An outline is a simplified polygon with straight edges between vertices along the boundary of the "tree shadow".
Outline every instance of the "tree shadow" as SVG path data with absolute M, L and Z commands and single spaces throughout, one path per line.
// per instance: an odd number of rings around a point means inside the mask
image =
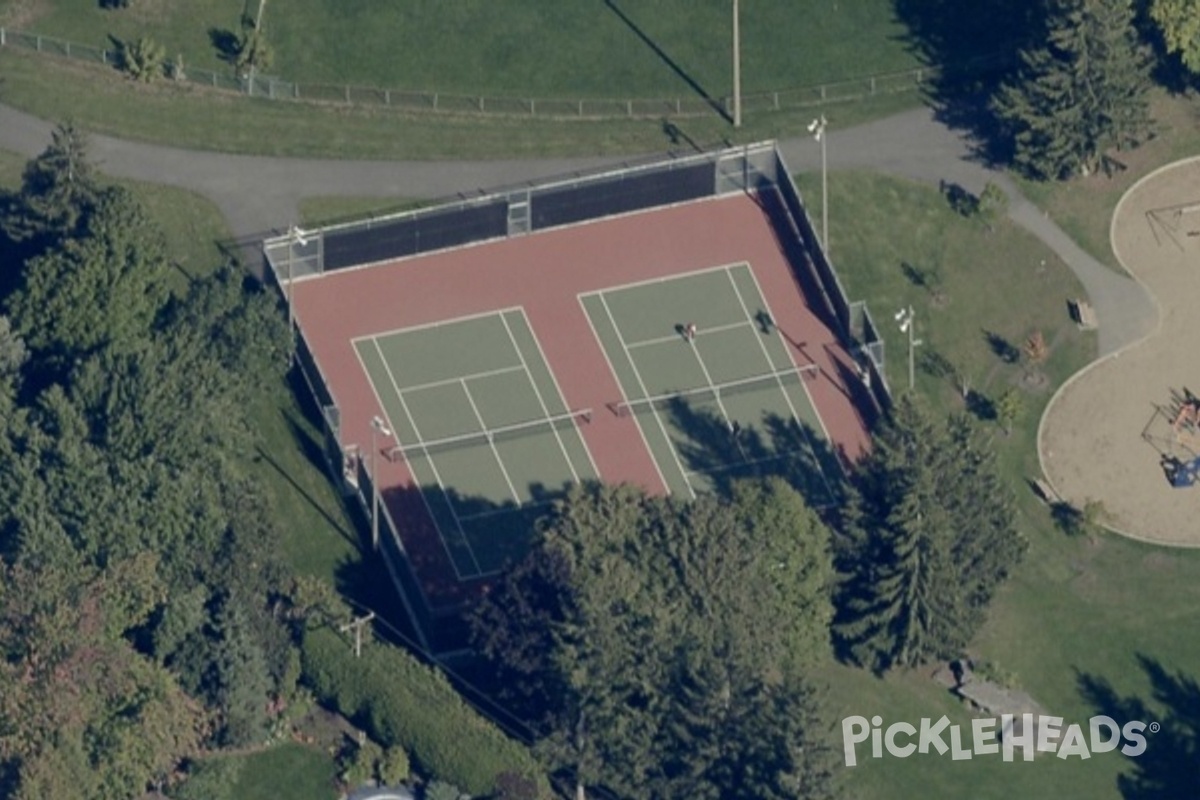
M 907 27 L 906 42 L 911 52 L 936 71 L 926 94 L 940 121 L 967 134 L 976 157 L 988 165 L 1006 161 L 1010 155 L 1003 129 L 990 109 L 990 101 L 1001 84 L 1017 71 L 1021 49 L 1044 38 L 1045 10 L 1042 0 L 976 0 L 968 4 L 954 0 L 894 0 L 896 18 Z
M 1137 660 L 1151 682 L 1153 706 L 1137 696 L 1121 696 L 1105 678 L 1085 673 L 1077 675 L 1080 693 L 1099 713 L 1111 717 L 1121 727 L 1132 721 L 1141 721 L 1150 727 L 1142 734 L 1146 739 L 1145 752 L 1129 759 L 1131 769 L 1118 776 L 1116 786 L 1125 800 L 1170 800 L 1195 796 L 1200 783 L 1200 687 L 1194 677 L 1169 671 L 1162 663 L 1140 653 Z
M 1018 362 L 1020 357 L 1020 352 L 1017 347 L 1000 334 L 985 329 L 982 332 L 986 342 L 993 353 L 1005 364 L 1014 364 Z
M 227 29 L 211 27 L 208 31 L 209 42 L 216 52 L 219 60 L 229 64 L 235 64 L 241 51 L 241 40 L 235 32 Z
M 985 422 L 991 422 L 996 420 L 998 415 L 994 401 L 979 391 L 971 390 L 965 399 L 966 411 L 979 420 Z
M 732 122 L 732 118 L 725 108 L 723 103 L 713 97 L 622 10 L 614 0 L 605 0 L 605 5 L 640 39 L 680 78 L 716 112 L 727 121 Z
M 731 426 L 720 413 L 709 407 L 698 406 L 682 398 L 675 398 L 668 402 L 665 411 L 673 427 L 687 437 L 675 444 L 682 466 L 690 473 L 704 475 L 718 496 L 729 498 L 736 481 L 774 476 L 781 477 L 801 494 L 813 509 L 828 509 L 839 501 L 843 489 L 839 456 L 821 434 L 804 423 L 772 413 L 764 413 L 756 424 L 741 422 Z

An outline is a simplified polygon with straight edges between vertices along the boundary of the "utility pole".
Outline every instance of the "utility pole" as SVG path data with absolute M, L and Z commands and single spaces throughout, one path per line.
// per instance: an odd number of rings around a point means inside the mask
M 915 383 L 915 347 L 923 343 L 915 338 L 915 313 L 912 307 L 908 306 L 899 310 L 895 315 L 895 320 L 899 323 L 900 331 L 908 334 L 908 359 L 909 389 L 913 390 Z
M 356 658 L 361 657 L 362 632 L 363 626 L 371 622 L 375 617 L 375 612 L 370 612 L 367 616 L 354 619 L 350 622 L 339 627 L 339 632 L 345 632 L 353 628 L 355 635 L 355 642 L 354 649 Z
M 371 461 L 370 476 L 372 491 L 372 540 L 374 549 L 378 550 L 379 544 L 379 530 L 380 496 L 378 482 L 377 461 L 378 449 L 377 435 L 391 436 L 392 432 L 381 417 L 375 415 L 371 422 Z
M 823 113 L 819 118 L 813 120 L 808 127 L 809 132 L 813 134 L 815 140 L 820 143 L 821 148 L 822 196 L 822 231 L 821 246 L 828 262 L 830 249 L 828 233 L 828 198 L 826 133 L 827 121 Z
M 267 0 L 260 0 L 255 21 L 252 41 L 256 47 L 262 42 L 261 22 Z M 249 65 L 248 88 L 248 94 L 253 96 L 254 79 L 256 66 L 253 59 Z
M 307 234 L 294 224 L 289 227 L 288 236 L 288 245 L 286 301 L 288 312 L 288 323 L 290 348 L 289 353 L 289 366 L 294 358 L 295 349 L 293 291 L 292 287 L 294 275 L 293 269 L 294 249 L 296 243 L 303 247 L 308 245 Z
M 733 0 L 733 19 L 732 23 L 733 43 L 733 124 L 735 128 L 741 127 L 741 89 L 740 66 L 740 39 L 739 16 L 739 0 Z

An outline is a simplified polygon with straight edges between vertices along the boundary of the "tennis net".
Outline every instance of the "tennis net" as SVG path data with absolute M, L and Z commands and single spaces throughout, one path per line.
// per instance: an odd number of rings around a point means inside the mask
M 807 374 L 816 374 L 819 368 L 814 363 L 735 380 L 727 382 L 618 402 L 609 406 L 618 417 L 626 417 L 646 408 L 659 408 L 679 402 L 693 403 L 697 402 L 714 401 L 719 402 L 722 398 L 744 393 L 750 393 L 760 389 L 798 383 Z
M 395 444 L 387 453 L 388 459 L 394 461 L 415 452 L 427 455 L 481 445 L 494 445 L 498 442 L 508 441 L 548 432 L 562 433 L 573 429 L 580 423 L 591 422 L 592 409 L 586 408 L 540 418 L 431 440 Z

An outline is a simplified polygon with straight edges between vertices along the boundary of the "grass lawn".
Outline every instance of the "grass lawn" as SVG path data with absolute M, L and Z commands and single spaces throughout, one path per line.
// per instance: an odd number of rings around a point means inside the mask
M 336 765 L 325 752 L 293 743 L 285 743 L 256 754 L 244 757 L 237 785 L 230 797 L 239 800 L 332 800 L 337 794 L 334 783 L 337 775 Z
M 483 117 L 408 113 L 377 107 L 356 107 L 251 99 L 242 95 L 165 82 L 147 86 L 127 80 L 112 69 L 6 48 L 0 50 L 0 100 L 47 120 L 73 119 L 83 129 L 134 140 L 158 142 L 186 148 L 268 155 L 392 159 L 527 157 L 591 154 L 629 154 L 689 147 L 688 140 L 703 148 L 727 141 L 748 142 L 801 134 L 814 110 L 749 115 L 737 133 L 718 116 L 676 121 L 682 136 L 673 141 L 660 119 L 586 120 L 558 121 L 517 117 Z M 850 125 L 912 107 L 921 100 L 915 92 L 908 92 L 837 105 L 839 124 Z
M 313 226 L 334 223 L 345 220 L 382 216 L 416 209 L 426 205 L 426 201 L 413 200 L 407 201 L 399 200 L 395 197 L 366 197 L 317 196 L 303 198 L 298 202 L 302 225 Z
M 972 645 L 972 654 L 998 664 L 1051 713 L 1079 723 L 1100 712 L 1123 716 L 1093 688 L 1105 684 L 1130 707 L 1145 703 L 1145 722 L 1183 720 L 1195 726 L 1194 710 L 1181 701 L 1169 707 L 1155 699 L 1164 686 L 1184 698 L 1189 690 L 1175 675 L 1183 670 L 1192 681 L 1200 652 L 1194 636 L 1200 604 L 1200 552 L 1155 548 L 1108 535 L 1068 537 L 1055 528 L 1046 509 L 1035 500 L 1024 481 L 1038 470 L 1034 441 L 1038 420 L 1054 386 L 1095 355 L 1094 337 L 1078 333 L 1067 317 L 1063 299 L 1080 290 L 1072 275 L 1038 242 L 1004 220 L 991 232 L 952 213 L 935 190 L 889 178 L 840 171 L 830 175 L 831 241 L 850 298 L 868 300 L 887 341 L 889 383 L 898 391 L 907 387 L 907 343 L 889 317 L 897 307 L 913 304 L 925 353 L 935 350 L 971 377 L 972 386 L 990 400 L 1009 390 L 1018 392 L 1024 409 L 1008 437 L 994 420 L 982 422 L 992 433 L 1002 469 L 1017 497 L 1019 525 L 1031 544 L 1026 558 L 992 607 L 988 623 Z M 1138 769 L 1138 764 L 1117 754 L 1103 754 L 1086 761 L 1041 757 L 1032 764 L 1006 763 L 994 756 L 953 763 L 948 756 L 870 760 L 841 774 L 850 796 L 882 799 L 969 796 L 982 799 L 1021 796 L 1119 798 L 1117 774 Z M 914 722 L 946 713 L 961 724 L 966 711 L 928 678 L 929 669 L 898 673 L 880 680 L 856 669 L 835 665 L 826 676 L 835 719 L 854 714 Z M 1035 328 L 1052 344 L 1044 388 L 1029 390 L 1021 382 L 1025 367 L 1003 362 L 983 333 L 988 330 L 1017 346 Z M 926 361 L 917 376 L 917 388 L 946 413 L 964 407 L 954 386 Z M 904 268 L 904 263 L 938 276 L 939 298 L 912 283 Z M 819 184 L 802 175 L 801 186 L 819 216 Z M 1154 682 L 1142 657 L 1161 665 L 1172 679 Z M 1157 741 L 1161 753 L 1185 745 L 1185 741 Z
M 713 97 L 731 93 L 731 18 L 728 0 L 624 0 L 585 2 L 530 3 L 526 0 L 412 0 L 383 5 L 359 0 L 291 0 L 267 4 L 262 21 L 276 58 L 269 72 L 300 82 L 352 83 L 419 90 L 526 97 L 629 97 L 694 95 L 689 80 Z M 815 0 L 756 0 L 741 9 L 742 85 L 745 92 L 790 88 L 918 66 L 905 41 L 905 29 L 894 17 L 891 0 L 858 0 L 829 5 Z M 106 10 L 95 0 L 0 0 L 0 20 L 9 15 L 12 26 L 100 47 L 110 45 L 109 37 L 123 40 L 148 35 L 163 44 L 171 57 L 182 52 L 187 66 L 229 71 L 215 43 L 221 32 L 236 32 L 243 12 L 257 13 L 256 0 L 189 0 L 185 3 L 132 0 L 128 9 Z
M 1115 154 L 1125 168 L 1111 177 L 1100 174 L 1064 182 L 1036 182 L 1018 179 L 1022 192 L 1039 207 L 1045 209 L 1076 242 L 1103 263 L 1121 271 L 1110 246 L 1109 231 L 1112 215 L 1117 203 L 1126 190 L 1141 177 L 1159 167 L 1184 157 L 1200 154 L 1200 129 L 1197 125 L 1200 105 L 1195 98 L 1171 97 L 1157 90 L 1152 101 L 1152 112 L 1156 121 L 1156 137 L 1138 149 Z M 1200 203 L 1200 187 L 1195 198 Z

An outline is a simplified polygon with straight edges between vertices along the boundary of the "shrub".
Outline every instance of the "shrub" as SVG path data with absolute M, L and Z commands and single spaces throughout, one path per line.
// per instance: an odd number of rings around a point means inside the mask
M 136 80 L 143 82 L 151 82 L 164 74 L 166 55 L 165 48 L 148 37 L 142 37 L 132 42 L 121 42 L 120 51 L 120 64 L 123 71 Z

